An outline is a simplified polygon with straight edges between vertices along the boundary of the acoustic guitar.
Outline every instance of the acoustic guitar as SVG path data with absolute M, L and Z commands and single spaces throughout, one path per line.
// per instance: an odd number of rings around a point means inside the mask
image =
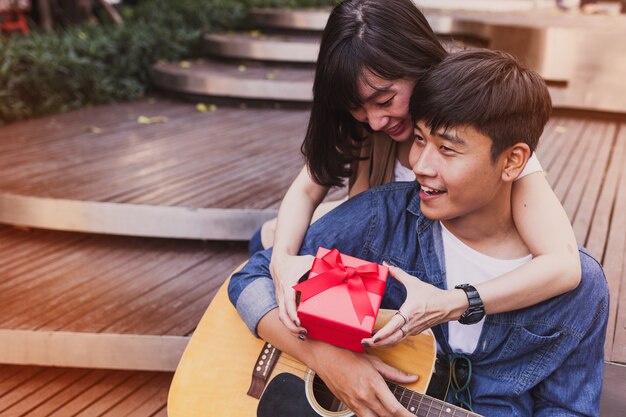
M 335 417 L 350 416 L 354 414 L 334 397 L 315 373 L 300 362 L 284 353 L 280 352 L 251 334 L 228 299 L 227 292 L 228 279 L 219 291 L 202 318 L 187 347 L 176 370 L 170 389 L 167 408 L 169 417 Z M 436 353 L 435 337 L 430 331 L 408 338 L 394 348 L 371 349 L 367 352 L 377 356 L 387 363 L 409 373 L 419 375 L 418 382 L 403 386 L 388 382 L 391 391 L 410 412 L 420 417 L 481 417 L 476 414 L 425 395 L 433 370 Z M 393 315 L 394 311 L 380 310 L 377 324 L 378 328 Z M 259 375 L 264 375 L 264 380 L 259 382 Z

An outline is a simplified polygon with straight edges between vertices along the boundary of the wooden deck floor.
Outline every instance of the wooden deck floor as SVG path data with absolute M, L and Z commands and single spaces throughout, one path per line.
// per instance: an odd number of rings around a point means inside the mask
M 203 208 L 276 208 L 287 186 L 303 163 L 298 151 L 306 126 L 307 112 L 294 110 L 219 108 L 215 111 L 199 112 L 194 104 L 161 98 L 128 104 L 99 107 L 2 127 L 0 146 L 0 191 L 22 195 L 76 200 Z M 148 124 L 138 123 L 141 116 L 163 122 Z
M 6 366 L 0 366 L 0 415 L 10 417 L 131 417 L 166 417 L 166 404 L 168 388 L 172 377 L 171 373 L 112 371 L 57 368 L 46 368 L 27 366 Z
M 159 99 L 152 103 L 148 101 L 86 110 L 0 128 L 0 190 L 34 195 L 159 204 L 232 207 L 274 207 L 302 163 L 297 152 L 306 122 L 306 110 L 247 109 L 244 121 L 240 109 L 233 108 L 204 113 L 197 112 L 192 104 Z M 231 270 L 247 257 L 245 244 L 122 237 L 20 229 L 0 225 L 0 306 L 0 329 L 189 336 L 215 292 Z M 626 124 L 616 120 L 556 114 L 547 128 L 538 153 L 550 181 L 573 222 L 577 237 L 604 265 L 611 290 L 611 319 L 607 341 L 607 360 L 626 362 L 626 294 L 622 289 L 626 280 Z M 0 415 L 117 415 L 114 407 L 149 407 L 128 415 L 164 415 L 165 394 L 171 373 L 72 370 L 60 368 L 15 367 L 2 365 L 2 385 L 14 381 L 10 389 L 0 389 Z M 168 123 L 143 125 L 136 122 L 139 115 L 168 117 Z M 215 135 L 211 123 L 233 127 L 229 134 Z M 93 390 L 101 394 L 78 395 Z
M 0 248 L 3 260 L 0 284 L 0 328 L 9 329 L 103 333 L 186 336 L 191 334 L 205 309 L 221 284 L 234 268 L 247 258 L 246 243 L 190 241 L 104 236 L 34 230 L 24 231 L 0 225 Z

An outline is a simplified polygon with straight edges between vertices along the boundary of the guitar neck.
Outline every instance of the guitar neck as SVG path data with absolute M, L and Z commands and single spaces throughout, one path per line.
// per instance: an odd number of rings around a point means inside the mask
M 388 381 L 387 384 L 394 395 L 405 408 L 418 417 L 481 417 L 480 415 L 423 394 L 418 393 L 402 386 Z

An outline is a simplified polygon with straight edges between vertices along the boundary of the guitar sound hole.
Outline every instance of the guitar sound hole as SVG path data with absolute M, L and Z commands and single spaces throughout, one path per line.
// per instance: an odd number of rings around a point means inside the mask
M 313 393 L 316 401 L 320 407 L 327 411 L 332 412 L 336 412 L 347 411 L 348 409 L 341 401 L 334 396 L 322 379 L 315 375 L 313 381 Z

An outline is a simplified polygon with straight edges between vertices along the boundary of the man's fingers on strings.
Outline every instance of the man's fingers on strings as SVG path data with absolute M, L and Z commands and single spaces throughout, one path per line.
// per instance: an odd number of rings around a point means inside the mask
M 378 414 L 386 416 L 387 415 L 403 417 L 413 417 L 415 416 L 402 406 L 389 389 L 385 385 L 385 388 L 377 391 L 377 396 L 384 407 L 384 414 Z
M 401 370 L 383 362 L 382 360 L 374 360 L 373 364 L 376 370 L 386 379 L 399 383 L 411 383 L 417 381 L 418 375 L 408 374 Z M 383 388 L 388 391 L 386 383 Z

